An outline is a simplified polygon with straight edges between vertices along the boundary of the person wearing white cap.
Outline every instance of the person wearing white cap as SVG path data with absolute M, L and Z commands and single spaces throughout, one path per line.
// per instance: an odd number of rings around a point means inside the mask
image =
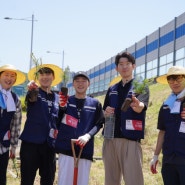
M 12 92 L 11 88 L 14 86 L 24 83 L 26 79 L 26 78 L 25 74 L 18 70 L 12 65 L 8 64 L 7 64 L 0 67 L 0 185 L 6 185 L 6 175 L 8 163 L 8 159 L 11 158 L 15 158 L 16 154 L 15 153 L 18 142 L 18 139 L 20 131 L 22 114 L 21 102 L 16 94 Z
M 161 107 L 158 115 L 158 119 L 157 128 L 159 131 L 156 146 L 153 157 L 150 163 L 150 168 L 152 173 L 155 174 L 157 173 L 157 169 L 156 169 L 158 161 L 158 157 L 162 149 L 163 156 L 162 161 L 162 167 L 161 171 L 164 185 L 185 185 L 185 68 L 180 66 L 172 66 L 168 71 L 166 75 L 161 76 L 156 79 L 158 83 L 164 84 L 168 84 L 172 91 L 168 97 L 163 103 Z
M 45 185 L 53 185 L 54 181 L 56 166 L 55 153 L 53 147 L 54 142 L 57 134 L 56 123 L 58 115 L 59 103 L 58 93 L 53 92 L 51 88 L 56 85 L 62 81 L 62 70 L 58 66 L 50 64 L 43 64 L 38 66 L 31 69 L 28 73 L 28 79 L 31 81 L 28 85 L 28 92 L 26 96 L 27 112 L 27 116 L 24 128 L 21 134 L 20 138 L 22 141 L 20 150 L 21 170 L 21 185 L 33 185 L 36 176 L 37 170 L 39 170 L 40 180 L 40 184 Z M 32 94 L 36 94 L 36 98 L 33 97 Z

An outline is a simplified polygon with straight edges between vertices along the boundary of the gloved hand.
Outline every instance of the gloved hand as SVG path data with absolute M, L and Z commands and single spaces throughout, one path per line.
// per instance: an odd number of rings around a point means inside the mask
M 10 151 L 9 158 L 14 159 L 16 156 L 16 148 L 14 147 L 10 147 Z
M 62 95 L 64 94 L 61 92 L 59 92 L 59 103 L 60 107 L 66 107 L 67 105 L 68 97 L 70 96 L 66 95 Z
M 49 134 L 50 137 L 54 139 L 56 139 L 58 134 L 58 130 L 56 129 L 51 128 Z
M 158 161 L 158 155 L 154 155 L 150 163 L 150 169 L 153 174 L 156 174 L 157 172 L 156 168 Z
M 31 80 L 33 81 L 30 81 L 27 85 L 28 90 L 38 89 L 38 84 L 34 82 L 36 81 Z
M 77 144 L 81 146 L 82 147 L 84 147 L 86 143 L 90 140 L 91 137 L 90 134 L 88 134 L 88 133 L 84 135 L 79 137 L 77 141 Z
M 184 119 L 185 119 L 185 108 L 183 108 L 183 110 L 181 112 L 181 118 Z M 183 102 L 183 104 L 184 104 L 184 103 Z

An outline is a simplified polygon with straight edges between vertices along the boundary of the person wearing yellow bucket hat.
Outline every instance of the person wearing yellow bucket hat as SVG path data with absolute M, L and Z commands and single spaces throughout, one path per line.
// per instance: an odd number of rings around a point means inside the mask
M 173 66 L 168 70 L 167 74 L 160 76 L 156 79 L 157 82 L 163 84 L 170 84 L 168 83 L 170 78 L 173 80 L 174 79 L 175 81 L 175 78 L 178 78 L 184 75 L 185 75 L 185 68 L 181 66 Z
M 41 178 L 40 183 L 42 184 L 53 185 L 55 174 L 56 167 L 55 154 L 53 147 L 57 133 L 56 124 L 58 115 L 59 105 L 59 99 L 58 94 L 52 91 L 51 87 L 56 85 L 62 81 L 62 70 L 58 66 L 51 64 L 43 64 L 33 68 L 28 72 L 28 79 L 31 81 L 28 85 L 28 91 L 26 96 L 27 112 L 27 116 L 24 128 L 21 134 L 20 138 L 22 141 L 20 150 L 21 170 L 21 185 L 33 185 L 35 178 L 37 170 L 39 169 L 39 173 Z M 33 99 L 32 93 L 37 90 L 38 93 L 34 93 L 37 97 Z
M 0 119 L 0 183 L 1 185 L 5 185 L 6 183 L 6 175 L 9 156 L 11 158 L 15 158 L 15 153 L 18 142 L 19 132 L 20 132 L 21 122 L 22 112 L 21 103 L 17 95 L 11 91 L 11 87 L 17 85 L 22 84 L 26 79 L 26 77 L 24 73 L 16 69 L 13 65 L 7 64 L 0 67 L 0 110 L 1 114 Z
M 54 86 L 58 84 L 62 81 L 63 72 L 61 68 L 53 64 L 40 64 L 42 65 L 32 68 L 28 73 L 28 77 L 29 81 L 30 81 L 34 80 L 36 83 L 40 83 L 38 78 L 38 74 L 46 73 L 47 75 L 47 71 L 45 73 L 44 70 L 48 70 L 47 69 L 47 68 L 52 69 L 54 73 L 54 77 L 52 81 L 51 86 Z
M 150 168 L 152 173 L 155 174 L 157 173 L 157 169 L 156 169 L 158 161 L 158 157 L 161 151 L 163 152 L 162 167 L 161 171 L 164 185 L 185 184 L 185 68 L 181 66 L 172 66 L 168 71 L 166 75 L 161 76 L 156 79 L 156 81 L 162 84 L 168 84 L 172 92 L 168 97 L 163 103 L 160 109 L 158 116 L 157 128 L 159 131 L 156 146 L 153 157 L 150 163 Z

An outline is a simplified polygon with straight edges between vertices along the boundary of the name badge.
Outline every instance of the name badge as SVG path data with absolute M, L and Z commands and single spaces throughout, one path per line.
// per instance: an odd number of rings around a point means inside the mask
M 179 132 L 185 133 L 185 122 L 181 122 L 179 130 Z
M 126 120 L 126 130 L 136 130 L 141 131 L 143 128 L 142 121 L 138 120 Z
M 66 114 L 65 115 L 62 120 L 62 123 L 72 127 L 77 128 L 78 121 L 79 120 L 74 117 L 70 115 Z

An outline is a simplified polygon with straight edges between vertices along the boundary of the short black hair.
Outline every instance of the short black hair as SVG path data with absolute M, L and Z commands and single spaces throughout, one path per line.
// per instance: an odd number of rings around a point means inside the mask
M 132 62 L 130 63 L 135 64 L 135 58 L 128 52 L 124 52 L 121 54 L 117 54 L 115 60 L 115 64 L 117 67 L 120 59 L 121 58 L 127 58 L 129 62 Z
M 49 74 L 53 74 L 53 77 L 55 75 L 53 70 L 51 68 L 47 67 L 43 67 L 39 69 L 38 72 L 40 74 L 45 74 L 43 73 Z

